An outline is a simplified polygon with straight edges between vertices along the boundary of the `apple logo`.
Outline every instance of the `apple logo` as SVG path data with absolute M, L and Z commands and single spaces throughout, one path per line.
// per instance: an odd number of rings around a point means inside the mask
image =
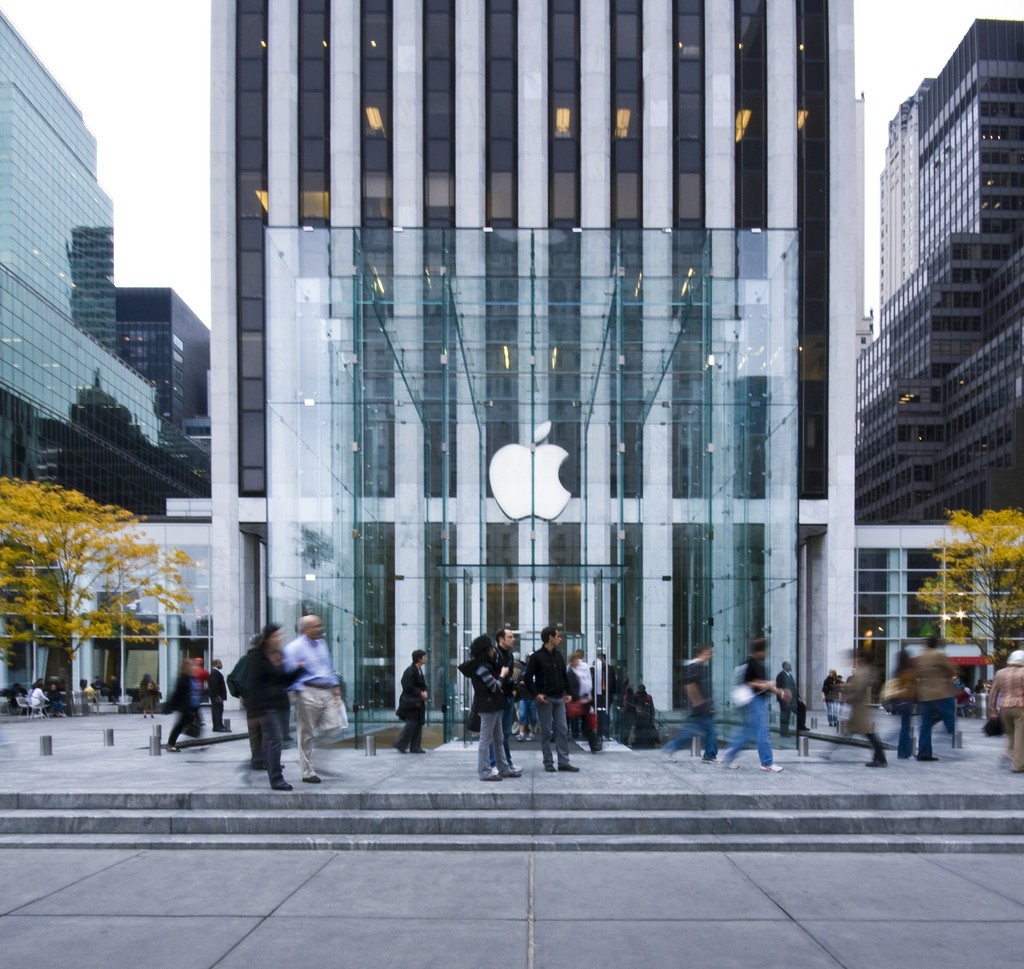
M 531 507 L 536 517 L 548 520 L 556 519 L 565 509 L 571 496 L 559 480 L 559 468 L 569 455 L 562 447 L 552 444 L 539 444 L 550 434 L 551 422 L 546 420 L 536 428 L 533 446 L 510 444 L 501 447 L 492 457 L 489 467 L 489 480 L 494 497 L 501 511 L 512 520 L 519 520 L 531 515 Z M 533 473 L 531 488 L 531 465 Z

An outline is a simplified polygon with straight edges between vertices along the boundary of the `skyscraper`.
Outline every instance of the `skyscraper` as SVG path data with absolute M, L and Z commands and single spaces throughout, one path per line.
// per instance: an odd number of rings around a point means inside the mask
M 6 19 L 0 14 L 0 369 L 0 475 L 52 482 L 80 490 L 97 500 L 121 505 L 141 514 L 163 514 L 167 498 L 208 496 L 209 473 L 206 455 L 160 421 L 154 388 L 116 355 L 111 201 L 96 182 L 96 145 L 80 113 Z
M 947 509 L 983 510 L 1024 504 L 1021 394 L 1020 323 L 1024 310 L 1021 284 L 1024 240 L 1024 22 L 976 21 L 936 80 L 925 81 L 890 126 L 890 155 L 883 181 L 883 299 L 879 339 L 862 355 L 858 368 L 857 512 L 863 522 L 941 521 Z M 903 194 L 885 191 L 898 177 L 908 184 Z M 899 153 L 893 150 L 899 128 Z
M 408 643 L 429 649 L 448 730 L 459 722 L 454 663 L 473 634 L 508 622 L 530 643 L 548 622 L 561 623 L 571 644 L 606 653 L 635 683 L 641 676 L 664 707 L 679 703 L 675 665 L 706 639 L 741 654 L 750 635 L 766 633 L 814 679 L 831 649 L 853 640 L 853 379 L 856 325 L 856 136 L 850 0 L 734 0 L 361 0 L 234 0 L 214 7 L 213 419 L 215 533 L 226 554 L 216 593 L 225 639 L 241 644 L 269 607 L 276 621 L 293 621 L 305 610 L 323 614 L 337 661 L 363 710 L 388 711 Z M 559 488 L 533 471 L 562 457 L 563 512 Z M 491 461 L 507 445 L 520 465 L 503 478 Z

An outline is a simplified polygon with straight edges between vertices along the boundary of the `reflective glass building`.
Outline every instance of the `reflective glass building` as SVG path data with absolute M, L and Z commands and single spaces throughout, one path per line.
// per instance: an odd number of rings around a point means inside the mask
M 96 182 L 96 145 L 78 110 L 6 20 L 0 15 L 0 386 L 0 475 L 58 483 L 142 514 L 163 514 L 167 497 L 200 497 L 209 494 L 209 459 L 157 414 L 155 390 L 117 355 L 111 202 Z
M 416 647 L 429 651 L 433 718 L 458 735 L 464 701 L 455 668 L 474 636 L 509 623 L 529 650 L 552 622 L 592 661 L 600 652 L 634 685 L 644 681 L 661 711 L 680 707 L 679 665 L 704 641 L 716 645 L 715 690 L 728 715 L 728 686 L 752 636 L 768 635 L 772 673 L 787 658 L 809 683 L 854 642 L 853 416 L 859 251 L 851 2 L 735 0 L 361 0 L 234 0 L 214 8 L 213 194 L 214 308 L 212 359 L 214 545 L 220 552 L 213 596 L 222 648 L 238 648 L 266 617 L 290 628 L 304 612 L 319 612 L 362 729 L 393 721 L 396 682 Z

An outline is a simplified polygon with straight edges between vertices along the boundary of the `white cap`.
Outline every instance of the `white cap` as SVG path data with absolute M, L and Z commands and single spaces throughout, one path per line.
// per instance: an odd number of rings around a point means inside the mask
M 1020 666 L 1024 666 L 1024 649 L 1019 649 L 1010 653 L 1007 659 L 1007 665 Z

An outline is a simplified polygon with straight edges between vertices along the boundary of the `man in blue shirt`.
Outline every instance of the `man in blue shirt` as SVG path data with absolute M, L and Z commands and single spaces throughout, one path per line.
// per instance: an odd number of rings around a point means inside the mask
M 300 635 L 285 647 L 285 663 L 288 670 L 295 670 L 301 663 L 303 671 L 288 689 L 296 694 L 299 759 L 303 782 L 318 784 L 322 781 L 314 770 L 311 757 L 314 732 L 327 718 L 341 694 L 340 680 L 333 668 L 329 649 L 322 637 L 323 627 L 320 618 L 314 615 L 306 615 L 299 622 Z

